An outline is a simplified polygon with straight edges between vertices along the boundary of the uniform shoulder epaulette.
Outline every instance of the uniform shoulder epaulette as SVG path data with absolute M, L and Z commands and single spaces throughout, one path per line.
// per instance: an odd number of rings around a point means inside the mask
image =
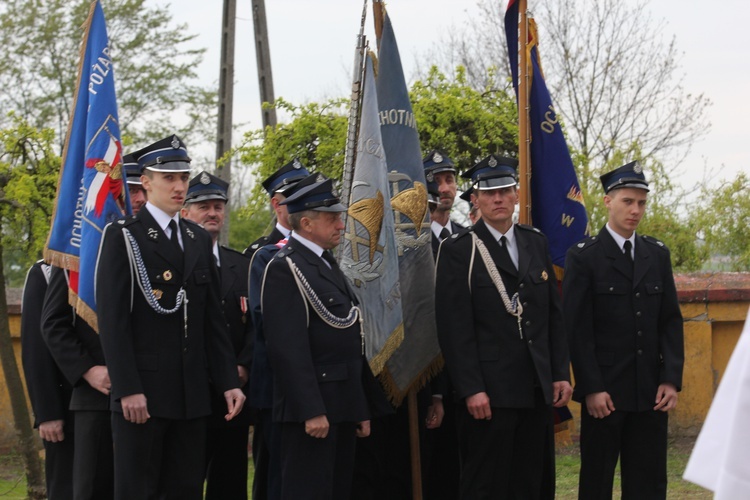
M 471 228 L 460 228 L 459 231 L 452 234 L 442 242 L 450 244 L 454 241 L 457 241 L 463 238 L 471 232 Z
M 660 248 L 668 251 L 669 250 L 665 243 L 653 237 L 646 235 L 641 235 L 642 239 L 647 242 Z
M 273 258 L 276 259 L 284 258 L 289 255 L 293 253 L 295 249 L 294 248 L 293 246 L 285 246 L 284 248 L 279 250 L 274 256 Z
M 601 240 L 596 236 L 591 236 L 580 241 L 572 246 L 571 249 L 580 253 L 592 247 L 597 244 Z
M 271 243 L 269 236 L 262 236 L 253 242 L 245 249 L 244 254 L 251 254 L 263 247 Z
M 189 224 L 191 224 L 202 229 L 203 229 L 203 226 L 189 219 L 185 218 L 181 218 L 181 220 Z
M 530 225 L 518 223 L 517 225 L 516 223 L 516 227 L 534 233 L 542 235 L 543 233 L 537 228 Z
M 134 215 L 130 215 L 132 216 L 127 216 L 123 218 L 116 220 L 117 224 L 118 224 L 124 227 L 131 225 L 137 221 L 138 220 L 136 216 Z
M 221 245 L 221 248 L 234 254 L 236 254 L 243 257 L 244 258 L 248 258 L 248 256 L 244 254 L 244 253 L 229 247 L 225 245 Z

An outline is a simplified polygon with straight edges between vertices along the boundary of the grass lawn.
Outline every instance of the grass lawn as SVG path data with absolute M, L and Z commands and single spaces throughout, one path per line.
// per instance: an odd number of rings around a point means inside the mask
M 713 493 L 699 486 L 682 479 L 682 475 L 686 467 L 694 442 L 692 438 L 670 439 L 668 453 L 668 488 L 667 499 L 713 499 Z M 577 499 L 578 487 L 578 476 L 580 468 L 580 454 L 577 444 L 569 447 L 557 450 L 556 466 L 557 470 L 556 483 L 556 499 Z M 615 477 L 615 484 L 612 498 L 621 499 L 620 490 L 619 464 Z
M 686 466 L 694 443 L 694 439 L 670 439 L 668 461 L 668 470 L 669 476 L 668 499 L 713 499 L 713 493 L 689 482 L 682 480 L 682 474 Z M 557 499 L 568 500 L 577 498 L 578 480 L 578 474 L 580 466 L 580 458 L 577 445 L 557 450 L 557 468 Z M 20 455 L 14 454 L 0 455 L 0 500 L 22 500 L 26 498 L 26 483 L 23 466 Z M 619 471 L 616 476 L 614 498 L 620 499 Z M 252 463 L 249 465 L 248 493 L 251 492 L 253 473 Z

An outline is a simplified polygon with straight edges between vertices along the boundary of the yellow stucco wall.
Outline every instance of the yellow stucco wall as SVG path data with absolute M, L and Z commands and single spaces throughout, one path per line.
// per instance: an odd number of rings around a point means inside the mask
M 13 415 L 4 373 L 1 367 L 0 370 L 0 409 L 0 451 L 15 446 L 16 436 Z M 23 378 L 21 360 L 20 337 L 20 314 L 10 314 L 9 319 L 11 334 L 13 342 L 17 366 Z
M 679 397 L 678 406 L 670 415 L 670 431 L 673 435 L 694 436 L 698 434 L 708 412 L 712 400 L 730 357 L 742 331 L 750 304 L 747 300 L 733 302 L 699 303 L 682 303 L 681 308 L 684 320 L 685 360 L 683 376 L 683 387 Z M 568 444 L 580 426 L 580 404 L 573 402 L 569 405 L 575 419 L 570 432 L 557 434 L 557 444 Z

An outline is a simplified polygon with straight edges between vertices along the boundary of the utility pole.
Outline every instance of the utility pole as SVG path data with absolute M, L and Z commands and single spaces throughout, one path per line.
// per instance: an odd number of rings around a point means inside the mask
M 253 0 L 253 13 L 254 29 L 256 49 L 256 57 L 259 88 L 261 107 L 265 102 L 272 103 L 275 101 L 268 34 L 267 27 L 265 4 L 265 0 Z M 264 131 L 269 126 L 274 127 L 277 123 L 275 108 L 261 110 L 262 118 L 262 123 Z
M 236 0 L 224 0 L 222 27 L 220 72 L 219 83 L 219 105 L 216 157 L 218 161 L 232 146 L 233 109 L 234 69 L 236 15 Z M 231 184 L 228 191 L 229 199 L 232 200 L 231 173 L 231 163 L 228 159 L 222 167 L 217 169 L 217 176 Z M 227 211 L 225 221 L 219 237 L 219 243 L 224 245 L 228 243 L 229 225 L 229 204 L 227 203 Z

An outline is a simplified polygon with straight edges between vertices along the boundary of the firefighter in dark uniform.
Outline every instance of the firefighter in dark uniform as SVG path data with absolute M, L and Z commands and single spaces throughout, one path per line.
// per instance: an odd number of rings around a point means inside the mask
M 263 236 L 249 245 L 245 252 L 249 257 L 256 251 L 266 245 L 273 244 L 289 236 L 291 229 L 287 221 L 288 215 L 287 209 L 282 203 L 286 197 L 288 191 L 295 184 L 309 175 L 308 171 L 296 157 L 294 160 L 284 165 L 261 183 L 263 187 L 269 195 L 271 207 L 273 209 L 276 220 L 275 226 L 269 235 Z
M 300 181 L 309 176 L 308 170 L 297 159 L 283 166 L 261 183 L 270 196 L 270 202 L 276 217 L 275 229 L 268 235 L 261 237 L 250 245 L 245 251 L 252 259 L 248 288 L 252 319 L 255 331 L 253 361 L 251 375 L 252 383 L 249 390 L 248 403 L 256 412 L 256 416 L 252 446 L 254 467 L 253 496 L 255 500 L 275 500 L 279 498 L 281 470 L 278 457 L 279 445 L 279 434 L 272 422 L 272 375 L 268 360 L 265 338 L 262 327 L 262 318 L 260 312 L 260 290 L 265 267 L 275 252 L 285 244 L 291 230 L 288 220 L 287 207 L 280 203 L 295 190 Z M 258 251 L 266 246 L 266 251 Z
M 207 172 L 201 172 L 190 181 L 185 206 L 181 211 L 182 217 L 200 224 L 212 238 L 214 256 L 218 265 L 221 285 L 220 297 L 234 352 L 237 358 L 238 375 L 244 392 L 247 393 L 252 357 L 253 328 L 248 313 L 247 287 L 250 258 L 217 242 L 224 223 L 229 183 Z M 250 407 L 246 405 L 237 417 L 228 422 L 224 418 L 226 407 L 223 395 L 213 394 L 213 413 L 209 420 L 207 446 L 206 500 L 221 499 L 247 499 L 248 438 L 251 415 Z
M 443 499 L 454 500 L 458 498 L 460 470 L 455 409 L 452 396 L 452 386 L 447 373 L 444 368 L 419 395 L 426 391 L 430 391 L 425 420 L 426 430 L 423 441 L 422 461 L 425 497 L 434 500 Z M 440 243 L 451 235 L 465 228 L 449 218 L 457 194 L 456 169 L 451 159 L 441 150 L 433 150 L 422 160 L 428 186 L 431 223 L 433 257 L 437 257 Z
M 371 418 L 391 409 L 364 356 L 364 336 L 360 323 L 357 301 L 330 251 L 338 244 L 344 227 L 340 213 L 346 210 L 332 191 L 332 180 L 322 180 L 300 189 L 285 200 L 293 232 L 286 245 L 267 266 L 262 290 L 262 312 L 270 362 L 274 376 L 274 421 L 281 423 L 282 499 L 349 499 L 354 463 L 355 439 L 369 435 Z
M 140 210 L 147 201 L 147 196 L 146 192 L 143 188 L 141 181 L 141 169 L 139 164 L 131 154 L 124 156 L 122 160 L 123 164 L 122 166 L 126 176 L 126 180 L 129 192 L 129 196 L 133 215 L 137 215 Z
M 649 187 L 639 163 L 632 162 L 602 176 L 608 222 L 598 235 L 585 239 L 570 248 L 567 254 L 563 287 L 563 302 L 575 383 L 573 398 L 581 403 L 581 463 L 579 499 L 612 499 L 614 471 L 619 457 L 622 477 L 622 499 L 664 499 L 667 491 L 667 435 L 668 411 L 675 408 L 681 386 L 684 357 L 682 317 L 677 298 L 669 251 L 661 241 L 635 233 L 636 229 L 645 212 Z
M 490 155 L 463 174 L 471 178 L 482 217 L 470 230 L 453 235 L 442 242 L 438 256 L 436 276 L 436 302 L 438 337 L 458 403 L 457 414 L 459 447 L 461 458 L 460 498 L 485 499 L 507 498 L 533 499 L 542 497 L 542 475 L 547 459 L 547 444 L 553 433 L 551 405 L 564 406 L 572 393 L 569 381 L 569 359 L 558 292 L 546 237 L 533 227 L 513 223 L 513 212 L 518 202 L 516 160 Z
M 149 199 L 137 216 L 119 220 L 105 227 L 96 272 L 96 296 L 99 329 L 112 383 L 112 426 L 115 451 L 115 494 L 117 499 L 173 498 L 201 500 L 203 491 L 207 417 L 211 414 L 211 388 L 224 395 L 227 407 L 225 419 L 230 420 L 240 413 L 246 398 L 240 388 L 237 365 L 219 299 L 220 279 L 213 255 L 211 236 L 197 224 L 178 218 L 187 194 L 190 162 L 184 143 L 173 135 L 132 154 L 143 168 L 142 182 Z
M 78 500 L 89 499 L 93 500 L 113 498 L 114 482 L 113 448 L 110 409 L 111 383 L 100 338 L 94 329 L 78 315 L 69 303 L 69 271 L 53 266 L 42 312 L 42 335 L 54 359 L 73 388 L 70 405 L 74 420 L 74 445 L 73 480 L 74 498 Z
M 439 150 L 433 150 L 422 160 L 428 185 L 433 185 L 432 190 L 436 196 L 431 196 L 430 211 L 431 223 L 433 256 L 437 255 L 439 245 L 442 240 L 464 228 L 463 226 L 451 220 L 450 215 L 457 193 L 456 172 L 455 165 L 449 157 Z
M 69 409 L 72 387 L 55 362 L 41 334 L 41 321 L 43 305 L 52 267 L 40 260 L 29 269 L 25 281 L 21 306 L 21 347 L 22 361 L 26 385 L 34 415 L 34 427 L 37 428 L 45 449 L 45 476 L 48 497 L 53 499 L 73 500 L 73 476 L 74 438 L 73 417 Z

